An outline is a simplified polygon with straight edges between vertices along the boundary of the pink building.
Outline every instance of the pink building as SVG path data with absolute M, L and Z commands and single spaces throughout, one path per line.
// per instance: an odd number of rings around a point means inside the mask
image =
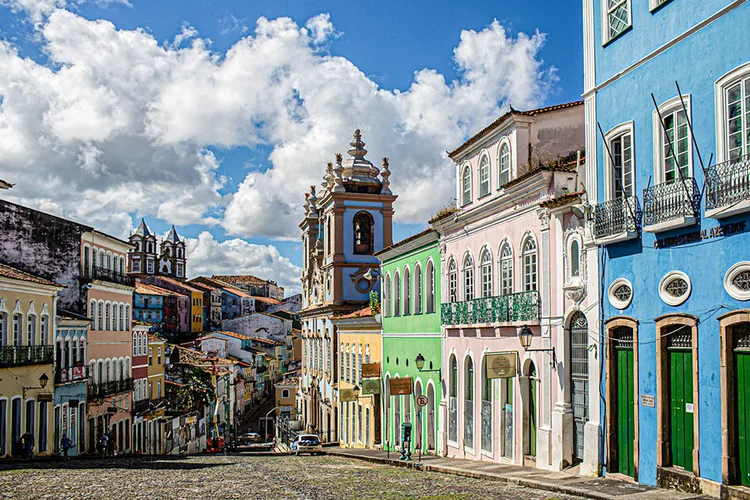
M 595 247 L 591 259 L 585 258 L 583 222 L 572 220 L 571 208 L 580 203 L 584 178 L 580 176 L 584 141 L 584 110 L 582 101 L 523 112 L 511 110 L 449 154 L 457 166 L 458 209 L 435 217 L 431 224 L 441 233 L 442 273 L 443 374 L 446 386 L 441 427 L 446 456 L 486 461 L 534 465 L 547 469 L 560 469 L 581 459 L 572 454 L 582 438 L 575 438 L 579 426 L 574 424 L 571 385 L 585 386 L 576 380 L 571 384 L 568 321 L 573 318 L 581 322 L 575 311 L 587 310 L 585 281 L 580 278 L 587 261 L 596 263 Z M 531 339 L 525 349 L 521 344 L 521 332 Z M 563 260 L 568 256 L 575 262 L 575 270 Z M 581 429 L 586 426 L 588 414 L 582 418 Z M 584 354 L 589 354 L 588 343 L 582 347 Z M 598 400 L 592 397 L 592 412 Z M 596 307 L 587 315 L 596 316 Z

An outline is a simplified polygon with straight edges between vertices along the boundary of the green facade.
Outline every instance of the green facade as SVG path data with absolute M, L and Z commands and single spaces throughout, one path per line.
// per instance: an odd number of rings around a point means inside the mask
M 437 235 L 432 229 L 396 244 L 381 254 L 384 301 L 390 300 L 390 305 L 383 303 L 383 335 L 382 374 L 385 393 L 389 378 L 412 377 L 414 393 L 410 396 L 391 396 L 383 402 L 383 448 L 397 451 L 400 433 L 396 428 L 397 398 L 400 411 L 399 421 L 404 422 L 408 416 L 413 428 L 411 451 L 417 454 L 417 446 L 421 447 L 423 452 L 438 450 L 439 422 L 439 407 L 442 396 L 439 370 L 441 366 L 442 352 L 440 309 L 441 271 Z M 410 303 L 409 311 L 404 311 L 406 292 L 402 291 L 400 315 L 395 317 L 393 308 L 395 275 L 398 269 L 403 289 L 405 282 L 403 277 L 405 267 L 409 267 Z M 416 301 L 417 269 L 421 270 L 423 291 L 421 312 L 417 312 Z M 434 276 L 434 307 L 429 308 L 427 303 L 430 296 L 427 289 L 430 282 L 427 274 L 431 264 Z M 415 404 L 418 392 L 432 398 L 424 409 Z M 426 361 L 421 372 L 416 367 L 415 360 L 420 353 Z M 386 288 L 390 284 L 391 294 Z

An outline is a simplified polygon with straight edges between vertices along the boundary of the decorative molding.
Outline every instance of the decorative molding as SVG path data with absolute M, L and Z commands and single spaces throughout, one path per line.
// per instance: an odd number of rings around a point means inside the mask
M 745 301 L 750 300 L 750 262 L 744 261 L 736 264 L 727 271 L 724 277 L 724 285 L 725 289 L 730 296 L 736 300 Z M 736 282 L 737 281 L 748 284 L 748 286 L 738 286 Z
M 619 310 L 625 310 L 632 302 L 634 292 L 632 283 L 625 278 L 618 278 L 611 283 L 608 289 L 608 298 L 611 305 Z M 626 286 L 630 291 L 630 296 L 627 298 L 623 298 L 616 295 L 616 293 L 621 286 Z
M 659 294 L 662 300 L 667 304 L 671 306 L 678 306 L 684 303 L 688 299 L 691 294 L 692 286 L 689 276 L 685 273 L 681 271 L 671 271 L 661 279 L 659 286 Z M 687 286 L 682 294 L 676 295 L 667 288 L 678 280 L 683 280 Z

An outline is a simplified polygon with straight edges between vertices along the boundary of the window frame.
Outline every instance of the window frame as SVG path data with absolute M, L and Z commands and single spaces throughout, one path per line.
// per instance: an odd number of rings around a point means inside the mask
M 370 255 L 374 253 L 374 231 L 375 221 L 373 216 L 368 210 L 361 210 L 356 213 L 352 219 L 353 238 L 352 243 L 352 250 L 354 255 Z M 360 228 L 360 233 L 368 232 L 369 241 L 365 243 L 357 243 L 357 226 L 358 222 L 362 223 L 366 222 L 368 226 L 369 231 L 365 231 Z M 367 249 L 357 248 L 367 246 Z
M 501 244 L 499 255 L 499 295 L 510 295 L 514 293 L 514 258 L 512 246 L 507 240 Z M 506 269 L 505 264 L 508 264 L 508 274 L 506 277 Z M 503 255 L 506 248 L 508 251 L 508 255 Z M 506 281 L 509 282 L 509 289 L 506 285 Z
M 717 154 L 716 163 L 723 163 L 731 159 L 729 155 L 727 113 L 727 96 L 729 88 L 739 83 L 741 84 L 750 78 L 750 62 L 746 62 L 730 71 L 721 77 L 715 82 L 714 87 L 716 134 L 716 150 Z M 747 151 L 746 155 L 750 155 L 750 139 L 745 146 Z M 741 132 L 746 134 L 750 129 L 750 123 L 748 123 L 747 129 Z M 745 110 L 746 114 L 750 110 Z
M 498 184 L 498 189 L 501 189 L 506 184 L 512 180 L 512 150 L 510 141 L 507 136 L 502 138 L 498 147 L 497 156 Z M 503 181 L 503 148 L 507 148 L 507 156 L 508 160 L 507 165 L 507 180 Z
M 458 282 L 457 280 L 458 276 L 457 272 L 458 272 L 456 261 L 452 256 L 449 261 L 448 270 L 448 296 L 449 302 L 453 303 L 458 302 Z
M 462 273 L 463 295 L 464 301 L 470 301 L 476 299 L 476 292 L 475 288 L 476 284 L 475 279 L 473 258 L 468 251 L 463 258 Z
M 480 286 L 481 298 L 488 298 L 493 296 L 493 266 L 492 253 L 488 248 L 484 248 L 480 255 L 479 271 L 480 277 Z
M 538 256 L 538 246 L 534 237 L 530 234 L 523 239 L 521 258 L 523 277 L 523 292 L 538 291 L 539 287 Z M 533 287 L 530 287 L 530 282 L 528 278 L 530 274 L 528 268 L 530 264 L 526 260 L 532 256 L 534 257 L 533 264 L 534 269 L 533 274 L 534 278 L 533 283 Z M 527 249 L 527 246 L 530 242 L 534 244 L 533 249 Z
M 435 273 L 434 271 L 435 267 L 431 258 L 427 262 L 427 268 L 426 272 L 427 282 L 427 296 L 426 305 L 425 309 L 427 314 L 435 313 Z
M 473 188 L 472 183 L 472 175 L 471 166 L 469 163 L 465 163 L 461 171 L 460 183 L 459 184 L 461 190 L 460 192 L 461 206 L 464 207 L 469 205 L 473 202 L 472 195 Z M 468 177 L 468 183 L 467 180 L 467 175 Z
M 491 171 L 489 154 L 486 151 L 482 153 L 481 152 L 478 166 L 479 188 L 478 199 L 484 198 L 492 193 L 491 182 Z M 486 172 L 486 179 L 484 179 L 484 175 Z
M 609 18 L 610 12 L 614 12 L 617 7 L 613 10 L 611 10 L 608 4 L 609 0 L 601 0 L 602 18 L 602 46 L 605 46 L 617 39 L 632 29 L 633 25 L 632 14 L 632 0 L 616 0 L 623 3 L 619 5 L 625 5 L 627 8 L 628 17 L 627 24 L 622 30 L 614 35 L 611 35 L 610 31 Z
M 403 286 L 404 290 L 403 297 L 403 315 L 407 316 L 411 314 L 411 274 L 408 265 L 403 268 Z
M 677 170 L 679 168 L 675 161 L 675 178 L 670 181 L 666 181 L 666 173 L 665 166 L 666 152 L 665 150 L 668 146 L 665 140 L 665 133 L 660 122 L 659 114 L 664 118 L 670 115 L 682 112 L 682 105 L 679 96 L 675 96 L 659 105 L 659 113 L 656 110 L 652 112 L 654 164 L 654 184 L 661 184 L 667 182 L 679 182 L 681 178 Z M 686 133 L 688 162 L 686 179 L 694 177 L 693 140 L 688 121 L 692 122 L 692 117 L 691 94 L 683 95 L 687 112 L 685 125 Z M 673 137 L 672 144 L 677 149 L 677 140 Z
M 605 179 L 605 201 L 611 201 L 617 199 L 616 195 L 617 193 L 615 169 L 617 168 L 612 161 L 615 155 L 613 149 L 613 142 L 620 140 L 625 136 L 630 135 L 630 166 L 632 181 L 631 194 L 627 195 L 625 193 L 624 185 L 622 191 L 624 197 L 628 196 L 633 197 L 636 195 L 637 184 L 636 173 L 636 156 L 634 128 L 634 121 L 629 121 L 617 125 L 609 130 L 604 137 L 606 142 L 604 151 Z M 620 182 L 624 183 L 624 169 L 621 165 L 622 172 Z M 611 158 L 609 153 L 613 153 Z
M 394 273 L 394 300 L 393 317 L 401 317 L 401 283 L 400 274 L 397 269 Z
M 418 261 L 415 265 L 414 276 L 414 296 L 414 314 L 423 314 L 423 281 L 421 264 Z

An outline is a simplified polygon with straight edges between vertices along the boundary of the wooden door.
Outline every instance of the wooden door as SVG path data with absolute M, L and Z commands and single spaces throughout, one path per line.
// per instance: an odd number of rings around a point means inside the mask
M 631 340 L 630 345 L 619 343 L 615 352 L 616 356 L 617 410 L 617 472 L 633 477 L 635 473 L 634 460 L 635 427 L 634 402 L 634 353 Z
M 670 425 L 672 461 L 672 465 L 689 471 L 693 471 L 693 462 L 692 455 L 694 442 L 693 403 L 693 366 L 692 353 L 691 349 L 669 348 L 670 403 Z
M 736 421 L 737 429 L 737 443 L 738 447 L 737 462 L 738 474 L 737 478 L 742 486 L 750 486 L 750 349 L 740 347 L 735 350 L 735 362 L 737 378 L 736 387 L 736 399 L 737 417 Z

